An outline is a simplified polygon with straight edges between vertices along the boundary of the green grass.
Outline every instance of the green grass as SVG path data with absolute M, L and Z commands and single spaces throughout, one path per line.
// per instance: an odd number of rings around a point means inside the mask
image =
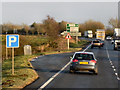
M 82 40 L 78 41 L 78 44 L 74 43 L 70 43 L 70 48 L 80 48 L 81 46 L 81 48 L 88 43 L 90 43 L 86 40 Z
M 11 71 L 12 66 L 11 59 L 5 60 L 4 61 L 2 64 L 2 87 L 5 88 L 21 88 L 23 87 L 32 81 L 37 78 L 37 74 L 36 73 L 33 69 L 29 61 L 27 60 L 34 57 L 36 57 L 36 55 L 32 55 L 30 56 L 16 56 L 15 59 L 15 75 L 12 75 L 12 69 Z

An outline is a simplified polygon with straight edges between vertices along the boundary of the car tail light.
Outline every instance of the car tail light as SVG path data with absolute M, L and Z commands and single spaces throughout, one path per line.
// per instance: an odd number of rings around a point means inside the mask
M 92 60 L 89 62 L 96 63 L 96 61 L 94 60 Z
M 76 59 L 74 59 L 73 62 L 78 62 L 78 60 Z

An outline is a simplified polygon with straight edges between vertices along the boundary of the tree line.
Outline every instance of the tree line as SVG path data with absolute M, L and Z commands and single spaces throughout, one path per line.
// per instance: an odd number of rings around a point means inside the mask
M 2 27 L 2 34 L 10 34 L 17 33 L 23 35 L 35 35 L 48 36 L 52 38 L 58 37 L 60 34 L 62 32 L 66 30 L 66 24 L 70 22 L 63 21 L 59 22 L 57 22 L 53 17 L 47 16 L 47 18 L 42 21 L 44 22 L 40 23 L 37 23 L 35 22 L 31 25 L 24 24 L 20 25 L 9 23 L 8 23 L 1 25 Z M 118 27 L 118 19 L 111 18 L 108 22 L 112 27 L 111 29 L 111 27 L 105 28 L 104 24 L 102 22 L 91 20 L 85 21 L 87 22 L 81 23 L 79 25 L 79 30 L 82 34 L 83 36 L 84 32 L 84 31 L 91 30 L 92 30 L 94 35 L 95 35 L 96 29 L 106 29 L 106 34 L 108 34 L 112 35 L 113 33 L 113 29 L 116 27 Z

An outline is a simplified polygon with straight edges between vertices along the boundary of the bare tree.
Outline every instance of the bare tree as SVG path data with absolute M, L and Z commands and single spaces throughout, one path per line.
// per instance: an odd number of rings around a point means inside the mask
M 118 26 L 118 19 L 116 18 L 117 19 L 111 18 L 108 23 L 114 28 L 117 28 Z
M 46 17 L 48 18 L 44 20 L 43 23 L 46 30 L 47 35 L 52 39 L 57 39 L 59 34 L 59 25 L 55 20 L 55 19 L 49 16 Z
M 24 24 L 23 23 L 23 27 L 26 33 L 27 36 L 28 34 L 28 33 L 30 29 L 30 27 L 28 25 Z
M 88 30 L 92 30 L 94 35 L 95 35 L 96 29 L 104 29 L 104 24 L 98 21 L 89 20 L 84 23 L 82 24 L 79 24 L 79 28 L 82 33 L 84 33 L 84 31 Z

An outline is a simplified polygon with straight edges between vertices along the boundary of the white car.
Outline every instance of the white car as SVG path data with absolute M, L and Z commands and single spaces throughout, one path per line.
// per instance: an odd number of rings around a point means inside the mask
M 107 35 L 106 40 L 111 40 L 113 38 L 109 36 L 108 37 Z

